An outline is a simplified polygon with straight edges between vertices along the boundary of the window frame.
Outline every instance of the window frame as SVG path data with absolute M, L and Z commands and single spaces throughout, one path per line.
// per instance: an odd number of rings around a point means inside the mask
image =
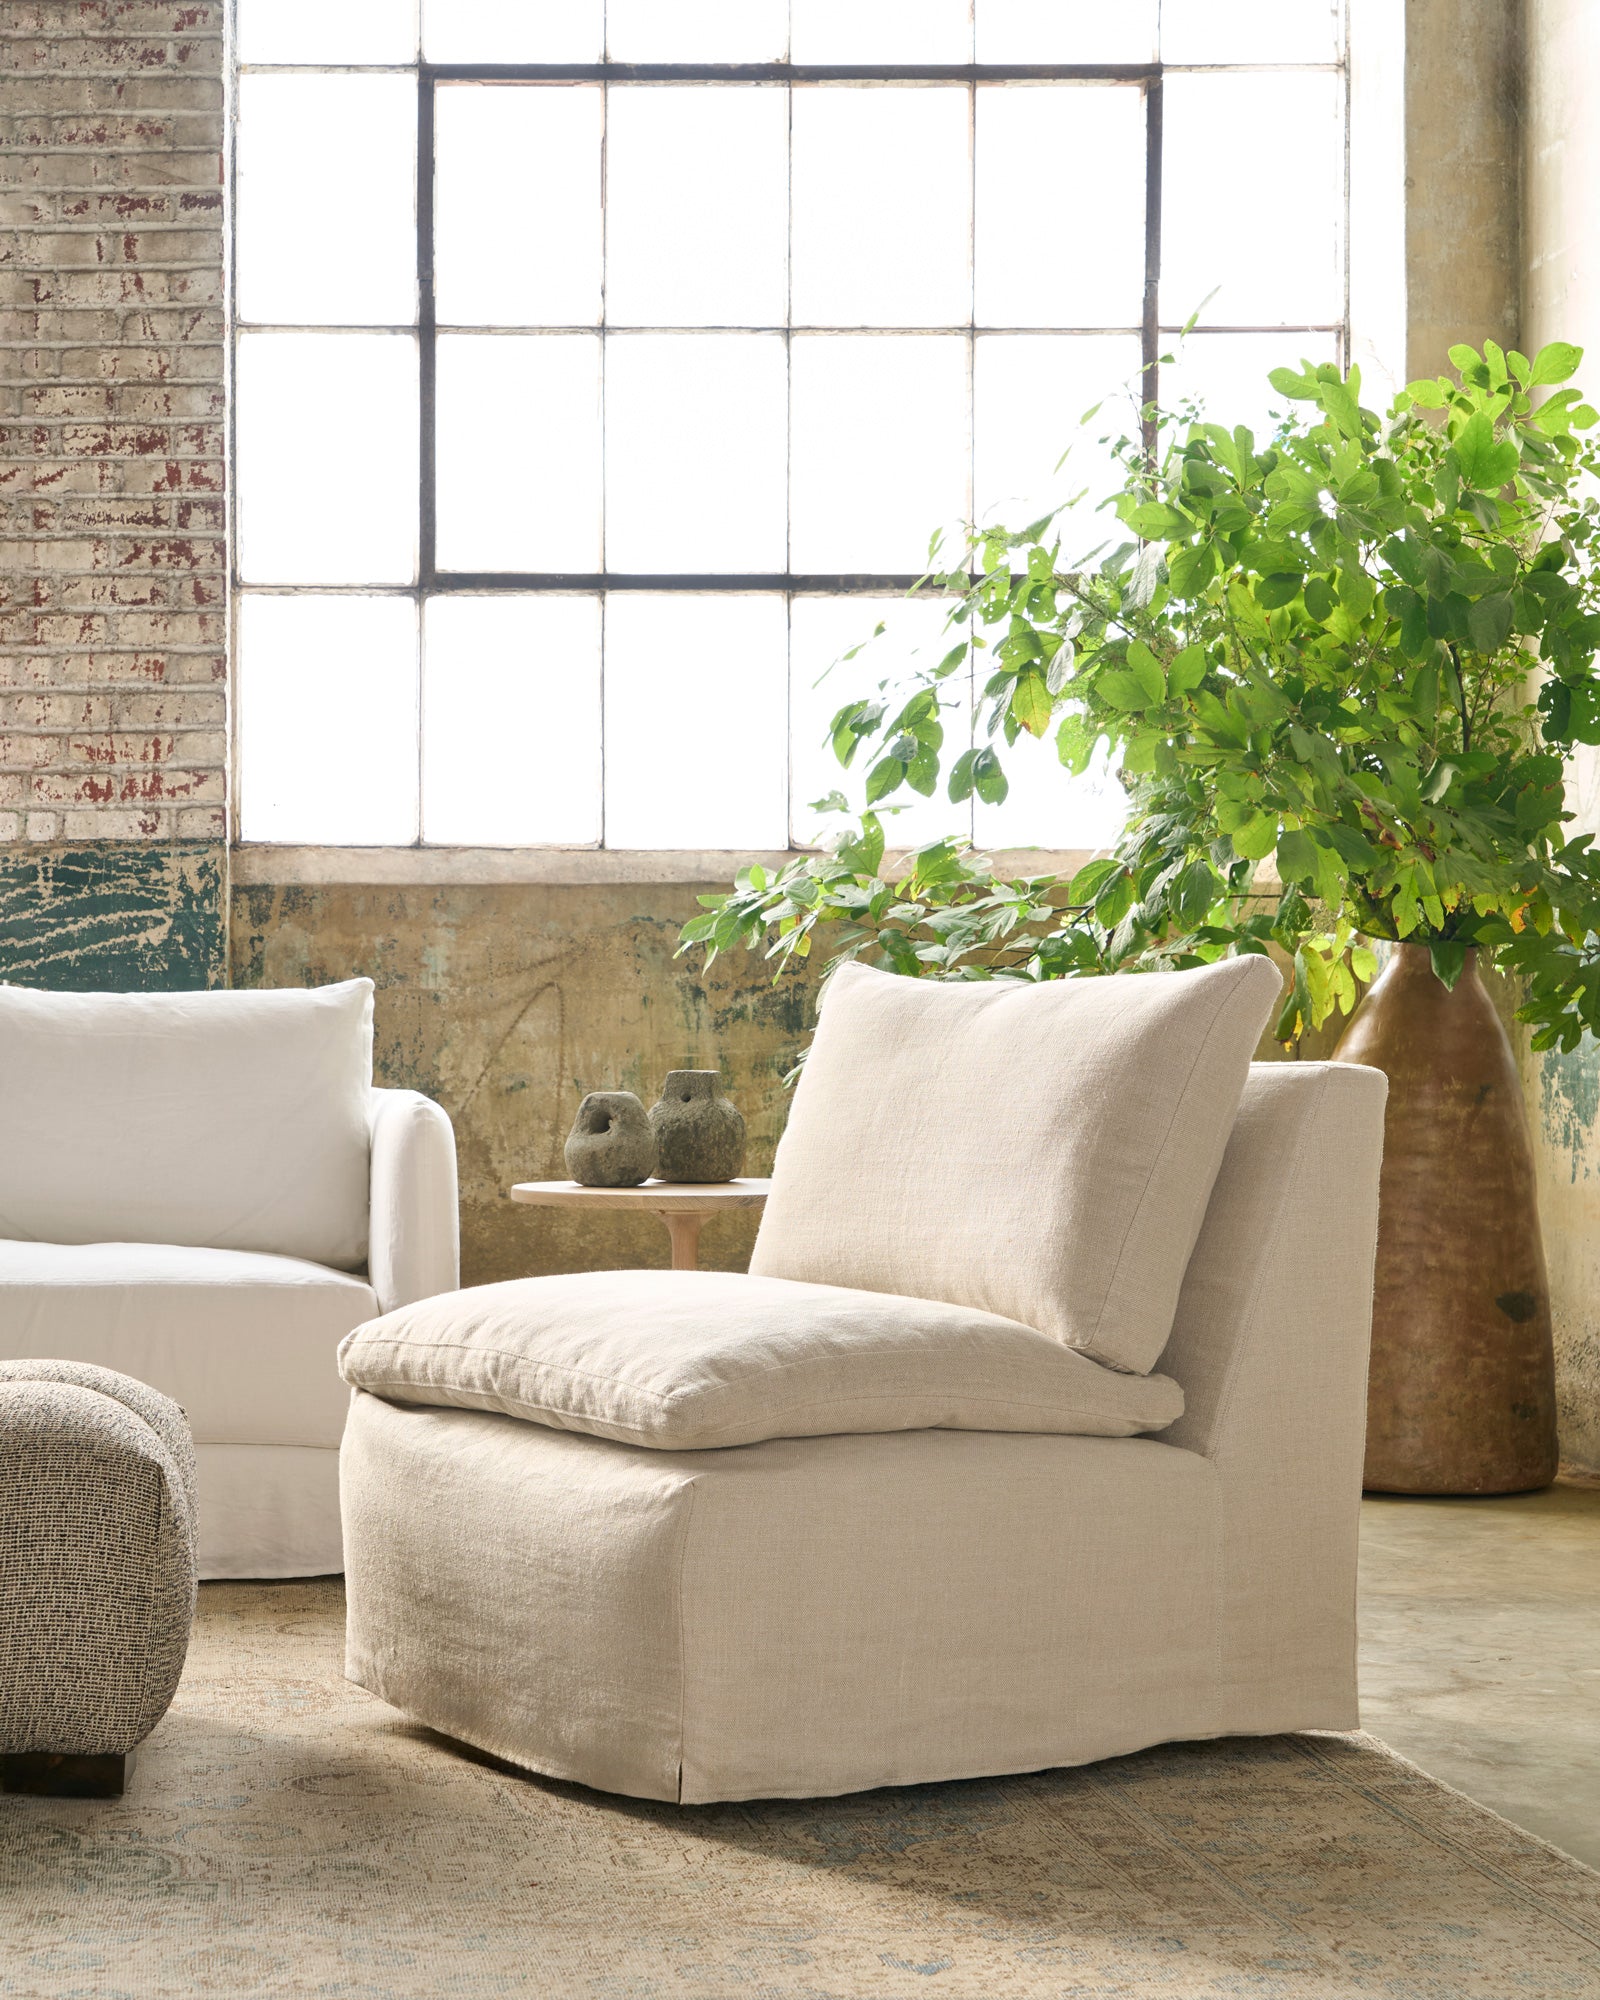
M 302 325 L 243 319 L 236 303 L 236 201 L 230 199 L 228 241 L 228 460 L 230 663 L 237 660 L 238 606 L 243 595 L 343 595 L 410 599 L 416 604 L 420 648 L 427 600 L 452 596 L 570 594 L 604 599 L 612 593 L 780 595 L 789 609 L 797 597 L 883 597 L 908 593 L 920 580 L 915 573 L 698 573 L 462 571 L 437 564 L 437 364 L 440 329 L 435 302 L 435 116 L 440 86 L 480 84 L 600 85 L 763 84 L 784 88 L 834 84 L 962 86 L 967 90 L 970 135 L 982 85 L 1117 84 L 1140 91 L 1144 117 L 1144 257 L 1140 323 L 1113 327 L 991 326 L 976 318 L 949 326 L 814 328 L 794 324 L 736 331 L 790 334 L 959 335 L 968 341 L 969 401 L 973 343 L 980 334 L 1138 336 L 1146 402 L 1159 401 L 1161 352 L 1185 327 L 1160 318 L 1164 85 L 1168 74 L 1335 74 L 1341 78 L 1341 317 L 1334 322 L 1201 322 L 1197 337 L 1259 333 L 1326 336 L 1344 366 L 1351 356 L 1351 6 L 1345 4 L 1337 57 L 1321 62 L 966 64 L 641 63 L 535 64 L 431 62 L 421 55 L 410 63 L 230 62 L 230 192 L 234 186 L 239 77 L 246 75 L 403 75 L 417 79 L 415 178 L 417 315 L 414 324 Z M 419 380 L 417 571 L 411 583 L 248 583 L 239 572 L 234 383 L 241 336 L 277 332 L 367 333 L 415 338 Z M 482 848 L 427 838 L 420 818 L 414 840 L 343 849 L 243 836 L 241 829 L 240 732 L 236 697 L 230 746 L 233 847 L 254 856 L 251 879 L 290 879 L 318 853 L 437 857 L 418 879 L 603 879 L 603 868 L 566 869 L 560 857 L 614 857 L 619 880 L 702 881 L 708 851 L 608 847 L 603 825 L 598 842 Z M 444 333 L 515 333 L 518 328 L 444 323 Z M 627 333 L 721 331 L 689 326 L 657 329 L 628 327 Z M 797 842 L 789 803 L 789 855 L 813 851 Z M 1075 849 L 1007 851 L 1078 856 Z M 327 879 L 361 880 L 358 866 Z M 609 330 L 603 316 L 593 330 L 603 340 Z

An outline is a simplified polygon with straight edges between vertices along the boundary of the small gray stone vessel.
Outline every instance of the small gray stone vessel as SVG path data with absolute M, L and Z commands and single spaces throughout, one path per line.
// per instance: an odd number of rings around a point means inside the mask
M 623 1091 L 592 1092 L 583 1098 L 573 1128 L 565 1143 L 564 1157 L 568 1172 L 578 1184 L 591 1187 L 627 1187 L 640 1185 L 656 1170 L 656 1140 L 643 1103 L 634 1093 Z
M 663 1181 L 703 1184 L 728 1182 L 743 1171 L 746 1149 L 746 1123 L 741 1113 L 722 1093 L 719 1071 L 680 1070 L 667 1074 L 661 1099 L 648 1113 L 657 1148 L 656 1171 Z

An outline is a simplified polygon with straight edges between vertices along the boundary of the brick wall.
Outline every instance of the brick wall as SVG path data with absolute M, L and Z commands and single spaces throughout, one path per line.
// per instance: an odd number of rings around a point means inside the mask
M 226 834 L 226 590 L 224 460 L 224 92 L 221 0 L 0 0 L 0 706 L 0 843 L 24 843 L 218 841 Z

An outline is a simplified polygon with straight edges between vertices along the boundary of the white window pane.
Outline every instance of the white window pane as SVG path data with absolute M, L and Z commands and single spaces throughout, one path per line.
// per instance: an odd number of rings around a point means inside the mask
M 602 59 L 604 0 L 423 0 L 423 49 L 428 60 L 439 63 L 493 62 L 514 63 L 593 63 Z
M 615 572 L 777 572 L 784 567 L 785 346 L 781 335 L 707 334 L 609 335 L 606 345 L 606 566 Z
M 397 324 L 416 319 L 415 153 L 417 83 L 407 76 L 246 75 L 240 78 L 237 171 L 237 310 L 242 319 L 294 324 Z
M 1156 56 L 1157 0 L 1067 0 L 976 0 L 976 59 L 981 63 L 1143 62 Z
M 436 557 L 441 568 L 459 571 L 597 572 L 601 566 L 600 480 L 601 462 L 599 335 L 446 334 L 438 339 Z
M 630 62 L 758 62 L 783 60 L 788 40 L 787 0 L 608 0 L 605 17 L 610 58 Z
M 801 574 L 919 574 L 925 566 L 930 536 L 940 529 L 957 535 L 968 510 L 968 441 L 966 341 L 958 336 L 801 336 L 794 337 L 792 352 L 791 568 Z M 947 556 L 959 555 L 958 539 L 947 542 Z
M 989 335 L 977 339 L 974 363 L 976 517 L 981 524 L 1002 523 L 1016 532 L 1080 494 L 1084 497 L 1055 525 L 1067 562 L 1078 561 L 1099 544 L 1127 539 L 1115 517 L 1096 508 L 1124 480 L 1102 439 L 1139 432 L 1140 344 L 1136 336 L 1090 335 Z M 1102 406 L 1089 426 L 1079 421 L 1096 404 Z
M 441 84 L 436 93 L 435 273 L 436 316 L 441 325 L 577 326 L 598 324 L 601 298 L 601 178 L 602 92 L 598 86 Z
M 954 87 L 822 86 L 793 91 L 793 317 L 796 324 L 839 326 L 931 326 L 965 324 L 971 312 L 971 280 L 967 252 L 972 207 L 968 92 Z
M 974 803 L 975 840 L 985 849 L 1040 847 L 1050 849 L 1090 850 L 1108 847 L 1116 840 L 1127 814 L 1127 796 L 1101 751 L 1081 777 L 1072 777 L 1060 764 L 1053 731 L 1043 739 L 1024 736 L 1008 748 L 1002 736 L 995 745 L 1009 784 L 1008 797 L 998 806 Z
M 337 6 L 326 0 L 238 0 L 237 51 L 239 60 L 246 63 L 404 64 L 414 61 L 417 53 L 416 0 L 341 0 Z
M 1210 334 L 1198 332 L 1173 349 L 1175 360 L 1160 369 L 1159 392 L 1163 406 L 1175 409 L 1191 398 L 1202 402 L 1204 419 L 1232 429 L 1243 423 L 1253 432 L 1259 446 L 1274 429 L 1274 415 L 1292 406 L 1267 380 L 1271 370 L 1286 366 L 1299 369 L 1303 359 L 1316 363 L 1338 358 L 1334 334 Z
M 609 325 L 685 326 L 779 325 L 787 315 L 788 92 L 775 87 L 687 86 L 618 87 L 610 90 L 606 142 L 606 312 Z
M 408 844 L 417 837 L 417 642 L 415 605 L 410 599 L 337 596 L 263 596 L 246 593 L 239 608 L 239 736 L 241 832 L 243 839 L 310 844 Z
M 781 326 L 788 306 L 788 92 L 774 88 L 732 88 L 721 83 L 612 89 L 606 122 L 606 322 L 612 326 Z
M 995 326 L 1139 326 L 1143 310 L 1145 211 L 1145 105 L 1139 89 L 1064 85 L 979 88 L 976 96 L 976 315 L 980 324 Z M 1040 207 L 1054 209 L 1058 200 L 1072 203 L 1071 248 L 1051 250 L 1041 242 Z M 1095 189 L 1093 201 L 1073 201 L 1072 190 Z
M 916 64 L 970 62 L 972 43 L 970 0 L 792 0 L 792 59 L 798 63 L 855 64 L 902 62 Z
M 787 635 L 784 599 L 774 596 L 616 594 L 608 597 L 605 618 L 606 846 L 613 848 L 779 850 L 787 845 L 785 712 Z
M 236 460 L 240 571 L 246 581 L 268 583 L 408 583 L 415 579 L 418 510 L 418 377 L 416 340 L 406 335 L 257 333 L 239 339 L 236 381 Z
M 1161 310 L 1163 323 L 1181 326 L 1212 292 L 1204 321 L 1225 325 L 1336 322 L 1342 315 L 1343 108 L 1340 78 L 1333 73 L 1313 72 L 1171 75 L 1165 84 Z M 1252 219 L 1249 230 L 1231 230 L 1219 221 L 1217 189 L 1226 186 L 1249 187 Z
M 848 701 L 872 695 L 881 680 L 906 684 L 913 673 L 935 667 L 962 635 L 945 631 L 950 603 L 940 600 L 899 597 L 795 598 L 791 612 L 790 714 L 791 720 L 791 832 L 796 844 L 809 845 L 849 822 L 815 812 L 813 803 L 839 790 L 858 813 L 865 804 L 865 776 L 872 760 L 863 748 L 848 769 L 839 764 L 826 734 L 833 717 Z M 947 835 L 971 836 L 971 806 L 952 803 L 944 793 L 950 767 L 967 743 L 970 723 L 970 676 L 964 668 L 943 684 L 946 738 L 939 790 L 927 800 L 906 789 L 879 807 L 891 848 L 915 847 Z M 861 649 L 851 661 L 842 656 L 853 648 Z
M 472 845 L 596 845 L 601 833 L 600 609 L 594 597 L 507 596 L 432 598 L 426 608 L 423 662 L 423 837 L 427 842 Z
M 1161 53 L 1164 61 L 1177 64 L 1334 62 L 1340 58 L 1342 41 L 1340 0 L 1161 0 Z

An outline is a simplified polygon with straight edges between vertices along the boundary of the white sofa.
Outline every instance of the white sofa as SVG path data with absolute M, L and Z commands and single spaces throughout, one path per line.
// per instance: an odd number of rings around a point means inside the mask
M 372 1088 L 370 982 L 288 993 L 50 994 L 0 987 L 0 1360 L 55 1359 L 100 1365 L 149 1384 L 184 1407 L 195 1439 L 201 1577 L 289 1577 L 342 1569 L 337 1458 L 349 1399 L 335 1361 L 342 1336 L 374 1315 L 458 1285 L 456 1150 L 447 1114 L 419 1093 Z

